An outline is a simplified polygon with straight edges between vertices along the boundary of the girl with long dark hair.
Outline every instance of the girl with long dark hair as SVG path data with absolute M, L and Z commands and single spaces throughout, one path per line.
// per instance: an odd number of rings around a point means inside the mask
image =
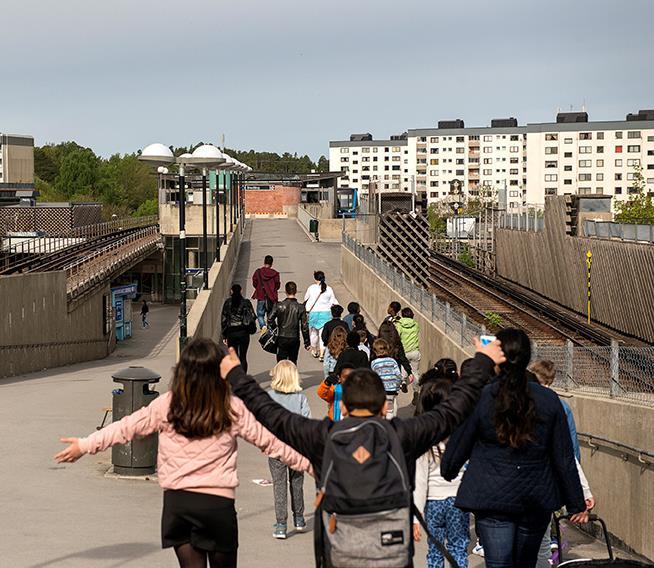
M 228 346 L 234 348 L 238 355 L 244 369 L 247 369 L 247 353 L 250 341 L 250 335 L 256 332 L 256 316 L 251 301 L 243 297 L 242 292 L 242 287 L 238 284 L 234 284 L 231 288 L 231 295 L 224 303 L 221 316 L 221 326 L 222 336 Z
M 441 463 L 441 474 L 448 480 L 455 478 L 465 462 L 469 460 L 455 503 L 458 508 L 475 513 L 477 530 L 483 543 L 486 565 L 490 568 L 532 568 L 536 565 L 539 547 L 553 512 L 565 505 L 574 522 L 585 522 L 587 518 L 586 506 L 576 466 L 564 410 L 555 392 L 539 385 L 527 371 L 531 354 L 530 339 L 522 330 L 506 329 L 496 334 L 507 360 L 499 366 L 499 377 L 485 388 L 473 413 L 451 437 Z
M 326 282 L 326 278 L 323 271 L 315 271 L 313 275 L 314 279 L 314 284 L 310 285 L 307 290 L 304 298 L 305 306 L 308 316 L 308 323 L 310 332 L 311 348 L 311 352 L 314 357 L 323 361 L 325 347 L 322 340 L 321 335 L 322 330 L 326 323 L 332 318 L 331 311 L 332 306 L 338 304 L 332 288 Z
M 149 405 L 83 438 L 61 438 L 69 446 L 54 457 L 57 462 L 75 462 L 84 454 L 94 454 L 117 444 L 125 444 L 135 438 L 158 432 L 158 480 L 165 493 L 161 520 L 163 548 L 173 547 L 181 568 L 205 567 L 208 561 L 211 568 L 235 568 L 237 564 L 238 531 L 234 499 L 238 481 L 236 468 L 238 436 L 260 448 L 267 456 L 280 460 L 298 471 L 309 471 L 309 462 L 262 427 L 239 399 L 233 396 L 228 383 L 220 378 L 220 365 L 225 350 L 209 339 L 195 339 L 185 347 L 175 368 L 170 390 L 158 397 Z

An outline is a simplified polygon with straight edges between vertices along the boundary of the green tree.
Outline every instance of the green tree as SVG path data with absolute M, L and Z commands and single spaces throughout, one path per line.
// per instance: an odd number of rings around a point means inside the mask
M 155 197 L 151 199 L 148 199 L 142 202 L 138 207 L 132 214 L 132 216 L 137 217 L 149 216 L 158 215 L 158 201 Z
M 317 171 L 320 172 L 329 172 L 330 168 L 329 167 L 329 161 L 327 157 L 323 155 L 321 155 L 318 161 L 317 166 Z
M 70 198 L 78 196 L 94 196 L 99 176 L 100 161 L 93 151 L 87 148 L 78 148 L 66 154 L 61 163 L 61 166 L 54 185 L 57 192 Z
M 627 201 L 618 201 L 615 205 L 615 220 L 620 223 L 639 224 L 654 224 L 654 201 L 651 195 L 647 192 L 645 180 L 642 173 L 642 166 L 637 164 L 634 168 L 634 176 L 633 183 L 630 189 L 631 195 Z

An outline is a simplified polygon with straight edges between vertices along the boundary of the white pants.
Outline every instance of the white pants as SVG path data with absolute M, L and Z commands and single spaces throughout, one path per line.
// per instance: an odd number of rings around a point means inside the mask
M 319 329 L 311 327 L 310 330 L 310 338 L 311 348 L 314 353 L 320 353 L 324 350 L 324 346 L 321 337 L 322 329 Z
M 406 352 L 406 356 L 411 366 L 413 377 L 414 375 L 414 381 L 413 386 L 414 390 L 418 391 L 418 383 L 420 376 L 419 370 L 421 358 L 421 353 L 417 350 Z
M 385 419 L 389 420 L 395 417 L 397 413 L 397 399 L 398 393 L 391 393 L 387 392 L 386 395 L 387 409 Z

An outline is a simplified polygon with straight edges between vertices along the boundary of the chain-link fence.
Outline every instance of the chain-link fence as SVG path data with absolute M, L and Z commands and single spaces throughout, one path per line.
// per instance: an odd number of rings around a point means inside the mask
M 573 391 L 631 401 L 647 405 L 654 406 L 654 347 L 620 347 L 616 341 L 611 346 L 580 346 L 569 341 L 563 345 L 544 345 L 532 344 L 532 360 L 544 359 L 553 361 L 557 373 L 554 385 L 557 389 Z M 344 233 L 343 245 L 372 270 L 420 313 L 437 325 L 462 348 L 472 353 L 472 339 L 486 332 L 485 327 L 468 320 L 465 314 L 458 313 L 446 302 L 442 301 L 423 287 L 411 280 L 380 257 L 370 248 Z

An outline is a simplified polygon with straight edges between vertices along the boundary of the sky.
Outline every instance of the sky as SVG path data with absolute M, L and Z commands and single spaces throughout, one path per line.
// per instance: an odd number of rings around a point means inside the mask
M 654 108 L 653 34 L 654 0 L 185 0 L 0 0 L 0 132 L 34 135 L 36 144 L 73 140 L 103 155 L 132 152 L 154 141 L 181 147 L 201 141 L 220 144 L 223 134 L 228 148 L 308 154 L 315 159 L 328 152 L 328 141 L 347 139 L 352 132 L 370 132 L 379 139 L 412 128 L 433 127 L 438 120 L 463 118 L 467 126 L 488 126 L 491 118 L 513 116 L 521 123 L 553 121 L 557 110 L 580 109 L 584 103 L 591 120 L 617 120 L 641 108 Z

